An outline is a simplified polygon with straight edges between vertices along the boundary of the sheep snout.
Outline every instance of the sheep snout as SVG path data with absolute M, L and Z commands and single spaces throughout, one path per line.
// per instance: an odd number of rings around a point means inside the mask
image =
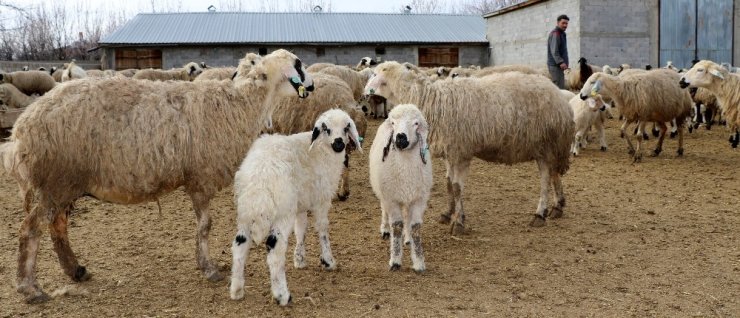
M 409 146 L 409 142 L 406 134 L 404 133 L 398 133 L 396 136 L 395 140 L 395 144 L 398 149 L 402 150 L 408 147 Z
M 684 89 L 688 87 L 690 84 L 687 82 L 686 82 L 685 78 L 682 77 L 679 82 L 680 87 Z
M 589 97 L 582 94 L 580 94 L 580 95 L 581 100 L 585 100 Z
M 335 138 L 333 143 L 332 144 L 332 149 L 336 152 L 338 153 L 343 151 L 345 148 L 345 144 L 342 138 Z

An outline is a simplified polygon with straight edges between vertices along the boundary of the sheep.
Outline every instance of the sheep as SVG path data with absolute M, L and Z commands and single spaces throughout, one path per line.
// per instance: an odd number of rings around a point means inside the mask
M 66 63 L 65 63 L 62 68 L 52 67 L 49 72 L 50 72 L 50 74 L 57 83 L 63 82 L 62 81 L 62 75 L 66 67 Z
M 219 67 L 217 68 L 209 68 L 203 71 L 194 81 L 215 80 L 231 80 L 235 76 L 236 72 L 236 67 Z
M 77 66 L 74 60 L 66 65 L 61 77 L 61 82 L 65 82 L 74 80 L 88 77 L 87 73 L 81 67 Z
M 320 71 L 325 68 L 330 67 L 337 66 L 337 65 L 330 63 L 314 63 L 307 68 L 307 71 L 310 73 L 316 73 Z
M 366 94 L 361 96 L 359 100 L 358 99 L 359 104 L 368 109 L 373 117 L 373 119 L 382 118 L 388 118 L 388 112 L 389 108 L 393 108 L 388 106 L 388 101 L 384 97 L 375 95 L 368 95 Z
M 10 84 L 0 84 L 0 103 L 7 107 L 14 108 L 22 108 L 26 107 L 32 103 L 36 98 L 27 95 L 17 89 L 14 85 Z
M 694 87 L 703 88 L 716 96 L 717 103 L 729 127 L 736 135 L 740 124 L 740 76 L 729 72 L 718 64 L 708 60 L 702 60 L 697 63 L 679 79 L 681 88 Z M 737 148 L 737 136 L 729 142 Z
M 240 59 L 238 66 L 235 74 L 233 74 L 232 79 L 234 79 L 239 76 L 248 74 L 252 67 L 258 64 L 262 61 L 262 56 L 254 53 L 247 53 L 244 58 Z
M 358 72 L 359 71 L 366 68 L 371 68 L 377 65 L 377 61 L 369 57 L 363 57 L 360 61 L 355 68 Z
M 42 218 L 49 220 L 52 240 L 64 272 L 75 281 L 86 281 L 91 277 L 84 266 L 80 266 L 70 246 L 67 235 L 67 218 L 71 204 L 83 195 L 118 204 L 132 204 L 156 200 L 160 196 L 182 187 L 191 198 L 197 219 L 197 264 L 205 276 L 212 281 L 222 280 L 223 276 L 209 256 L 208 235 L 211 223 L 208 213 L 209 200 L 221 189 L 229 185 L 244 155 L 262 127 L 273 98 L 295 94 L 305 97 L 313 89 L 311 79 L 296 56 L 284 50 L 277 50 L 267 57 L 240 82 L 210 81 L 197 83 L 170 81 L 152 82 L 115 78 L 98 80 L 84 79 L 61 85 L 29 106 L 17 120 L 11 138 L 15 148 L 13 157 L 18 159 L 16 170 L 26 176 L 35 196 L 35 206 L 26 216 L 20 231 L 17 290 L 26 297 L 27 302 L 42 302 L 49 299 L 36 280 L 35 267 Z
M 94 69 L 90 70 L 86 70 L 85 72 L 88 78 L 89 77 L 98 78 L 102 78 L 106 77 L 105 73 L 101 70 Z
M 40 67 L 36 70 L 41 71 L 46 71 L 46 68 L 44 67 Z
M 666 66 L 662 68 L 667 69 L 668 69 L 672 70 L 676 72 L 680 72 L 680 69 L 674 66 L 672 62 L 673 61 L 667 61 Z
M 593 65 L 588 64 L 586 58 L 582 57 L 578 60 L 577 66 L 566 71 L 566 84 L 569 90 L 577 91 L 580 90 L 587 79 L 594 73 L 600 72 L 603 70 Z
M 237 208 L 237 233 L 232 246 L 233 261 L 230 288 L 230 299 L 237 300 L 244 298 L 244 272 L 247 259 L 252 243 L 266 242 L 272 294 L 278 304 L 284 306 L 292 301 L 285 277 L 285 256 L 289 238 L 295 226 L 296 246 L 294 252 L 294 268 L 306 268 L 304 240 L 307 224 L 307 215 L 309 211 L 313 214 L 321 248 L 320 260 L 325 269 L 332 270 L 337 267 L 331 250 L 328 231 L 328 214 L 333 194 L 341 175 L 346 146 L 349 142 L 360 146 L 358 133 L 349 115 L 338 109 L 333 109 L 322 114 L 316 121 L 311 131 L 290 135 L 264 135 L 255 141 L 240 166 L 234 178 L 234 196 Z
M 615 102 L 624 118 L 627 124 L 634 122 L 657 122 L 660 127 L 661 131 L 657 146 L 653 152 L 652 157 L 660 154 L 667 127 L 665 123 L 677 118 L 678 137 L 679 135 L 677 155 L 682 156 L 684 152 L 683 143 L 683 130 L 684 120 L 689 114 L 691 107 L 691 100 L 689 94 L 678 86 L 679 74 L 673 71 L 664 69 L 659 69 L 648 72 L 635 73 L 622 76 L 613 76 L 602 73 L 596 73 L 591 76 L 580 92 L 580 97 L 585 100 L 589 96 L 599 94 Z M 638 136 L 637 150 L 633 147 L 629 137 L 625 132 L 625 128 L 623 124 L 621 131 L 635 162 L 642 161 L 642 135 Z
M 631 66 L 628 64 L 621 64 L 618 68 L 613 68 L 608 65 L 604 65 L 602 68 L 602 72 L 611 75 L 616 76 L 622 73 L 624 70 L 631 69 Z
M 575 129 L 576 133 L 571 149 L 571 153 L 575 156 L 579 156 L 580 149 L 585 148 L 586 141 L 584 137 L 588 129 L 592 126 L 596 126 L 599 135 L 599 139 L 601 147 L 600 151 L 607 151 L 607 145 L 604 130 L 604 118 L 601 113 L 611 106 L 604 102 L 600 96 L 592 96 L 585 100 L 581 100 L 580 96 L 574 96 L 569 102 L 574 114 Z
M 365 85 L 372 74 L 372 69 L 366 69 L 359 72 L 345 66 L 332 66 L 321 69 L 318 73 L 333 75 L 345 81 L 349 85 L 353 92 L 354 99 L 358 101 L 363 94 L 363 90 Z
M 501 65 L 503 66 L 487 67 L 473 73 L 471 76 L 476 77 L 482 77 L 487 76 L 492 74 L 508 72 L 518 72 L 526 74 L 542 75 L 545 76 L 545 75 L 542 71 L 527 65 Z
M 701 123 L 704 123 L 707 130 L 710 130 L 714 122 L 714 115 L 717 114 L 718 106 L 717 97 L 705 88 L 694 87 L 689 89 L 690 94 L 695 106 L 694 128 L 698 128 Z
M 574 131 L 573 112 L 555 85 L 543 76 L 510 72 L 479 78 L 460 78 L 453 81 L 432 81 L 426 77 L 416 75 L 396 62 L 387 62 L 376 66 L 374 75 L 366 86 L 366 93 L 383 96 L 395 104 L 407 103 L 417 105 L 430 125 L 430 149 L 433 156 L 444 157 L 447 169 L 447 187 L 450 198 L 450 210 L 439 218 L 442 223 L 451 223 L 451 231 L 455 233 L 464 232 L 464 214 L 462 202 L 462 193 L 471 160 L 475 157 L 491 162 L 510 164 L 535 160 L 539 165 L 542 186 L 539 204 L 531 226 L 543 226 L 547 215 L 548 194 L 550 183 L 554 186 L 557 197 L 557 204 L 552 211 L 552 218 L 561 217 L 565 202 L 561 177 L 569 168 L 570 146 Z
M 410 242 L 411 254 L 414 272 L 422 272 L 426 269 L 421 239 L 421 225 L 433 183 L 432 161 L 428 154 L 427 139 L 429 127 L 422 113 L 414 104 L 397 105 L 389 114 L 389 118 L 379 127 L 370 150 L 369 159 L 369 172 L 371 186 L 381 205 L 381 234 L 384 239 L 390 237 L 390 255 L 389 266 L 392 271 L 399 270 L 402 262 L 402 231 Z M 392 224 L 392 232 L 388 225 Z
M 117 70 L 116 75 L 121 75 L 125 77 L 130 78 L 134 76 L 138 71 L 138 69 L 127 69 L 119 71 L 118 72 Z
M 570 102 L 571 99 L 577 95 L 569 90 L 561 89 L 560 92 L 562 96 L 566 101 Z
M 22 68 L 22 71 L 29 71 L 29 66 L 25 65 L 27 66 L 23 66 Z
M 198 63 L 190 62 L 183 67 L 170 70 L 148 69 L 138 71 L 132 78 L 137 79 L 155 81 L 177 80 L 182 81 L 192 81 L 203 72 L 203 68 Z
M 352 91 L 346 83 L 337 77 L 321 73 L 317 73 L 313 76 L 315 91 L 310 98 L 300 99 L 292 96 L 277 99 L 274 103 L 271 119 L 272 125 L 267 131 L 271 133 L 292 134 L 311 130 L 315 119 L 324 112 L 334 108 L 338 108 L 348 113 L 355 124 L 359 133 L 360 138 L 364 139 L 367 128 L 367 121 L 362 110 L 358 108 L 353 98 Z M 349 168 L 344 170 L 336 197 L 339 201 L 346 201 L 350 194 L 349 181 Z M 350 156 L 358 145 L 349 144 L 347 150 L 347 154 L 344 164 L 348 168 Z
M 23 72 L 0 73 L 0 84 L 6 83 L 14 85 L 20 91 L 29 96 L 35 94 L 42 95 L 51 90 L 56 86 L 56 83 L 52 77 L 45 72 L 39 71 L 21 71 Z

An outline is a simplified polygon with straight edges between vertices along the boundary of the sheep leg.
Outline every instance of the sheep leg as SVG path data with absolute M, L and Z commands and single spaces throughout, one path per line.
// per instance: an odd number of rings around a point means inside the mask
M 670 137 L 672 139 L 676 137 L 678 133 L 678 127 L 677 120 L 674 118 L 670 123 L 671 126 Z
M 277 226 L 273 228 L 266 241 L 266 247 L 268 251 L 267 256 L 267 263 L 270 273 L 272 294 L 277 303 L 282 306 L 288 305 L 292 300 L 287 284 L 285 273 L 285 265 L 288 240 L 291 233 L 291 227 L 294 222 L 279 222 Z
M 409 222 L 404 223 L 411 226 L 405 226 L 409 229 L 411 240 L 411 257 L 414 271 L 418 273 L 424 272 L 426 268 L 423 249 L 421 241 L 421 226 L 422 224 L 424 211 L 426 207 L 426 202 L 423 200 L 419 200 L 411 205 L 409 208 Z
M 706 127 L 704 127 L 708 130 L 711 130 L 711 128 L 714 122 L 714 118 L 713 120 L 714 114 L 712 108 L 708 107 L 706 110 L 705 115 L 705 119 Z
M 607 144 L 605 134 L 604 124 L 605 123 L 601 122 L 596 123 L 599 136 L 600 144 L 600 149 L 603 153 L 603 151 L 607 151 Z
M 296 216 L 294 228 L 294 232 L 296 241 L 294 252 L 294 268 L 306 268 L 305 255 L 305 235 L 307 228 L 308 220 L 307 211 L 299 211 Z
M 246 263 L 251 247 L 252 241 L 249 229 L 245 226 L 239 224 L 236 237 L 232 245 L 232 253 L 233 257 L 232 266 L 232 274 L 230 286 L 230 296 L 232 300 L 238 300 L 244 298 L 244 286 L 245 282 L 244 278 L 244 274 Z
M 403 219 L 400 207 L 395 203 L 391 203 L 387 205 L 389 209 L 388 212 L 389 221 L 392 225 L 390 245 L 390 256 L 389 265 L 392 272 L 400 269 L 402 263 L 403 245 L 402 247 L 403 233 Z
M 453 172 L 450 165 L 449 161 L 445 159 L 446 175 L 447 185 L 448 199 L 449 207 L 447 212 L 440 215 L 439 223 L 444 224 L 450 224 L 451 217 L 455 210 L 455 201 L 452 195 L 453 191 L 452 176 Z
M 19 235 L 19 249 L 17 279 L 17 291 L 25 296 L 26 303 L 42 303 L 51 299 L 41 288 L 38 284 L 36 278 L 36 264 L 40 237 L 41 233 L 39 215 L 43 215 L 47 209 L 42 208 L 38 203 L 31 212 L 27 214 L 22 224 Z
M 621 136 L 624 138 L 627 143 L 628 147 L 628 152 L 631 156 L 635 154 L 635 150 L 629 136 L 626 132 L 630 122 L 626 120 L 623 124 L 620 129 L 621 133 Z
M 217 267 L 210 258 L 208 242 L 211 225 L 208 208 L 211 196 L 200 193 L 191 193 L 190 196 L 193 203 L 193 207 L 196 215 L 196 223 L 197 227 L 196 232 L 196 258 L 198 267 L 204 274 L 209 281 L 216 282 L 224 279 L 224 275 L 219 272 Z
M 547 208 L 549 195 L 549 190 L 551 182 L 550 179 L 550 170 L 549 166 L 545 161 L 541 159 L 537 161 L 541 179 L 541 186 L 540 197 L 536 213 L 529 225 L 533 227 L 541 227 L 545 225 L 545 220 L 548 214 Z
M 59 262 L 66 275 L 70 277 L 73 281 L 78 282 L 86 281 L 90 279 L 91 275 L 87 272 L 85 267 L 79 265 L 76 257 L 72 249 L 68 238 L 67 229 L 68 220 L 71 204 L 69 204 L 65 209 L 54 209 L 52 222 L 49 225 L 50 235 L 54 245 L 54 250 L 58 257 Z
M 383 240 L 386 240 L 390 238 L 390 229 L 388 223 L 387 207 L 384 204 L 382 200 L 381 201 L 381 219 L 380 230 L 381 236 Z
M 555 200 L 556 204 L 549 215 L 550 218 L 558 218 L 562 217 L 565 205 L 565 199 L 561 177 L 559 173 L 555 171 L 551 171 L 550 175 L 551 181 L 555 194 Z
M 659 125 L 660 131 L 660 133 L 657 145 L 651 156 L 656 157 L 662 152 L 662 147 L 668 128 L 667 130 L 667 125 L 663 122 L 658 122 L 657 125 Z
M 678 156 L 683 156 L 684 150 L 683 146 L 684 138 L 684 131 L 683 126 L 686 120 L 682 120 L 677 122 L 678 143 L 677 157 Z
M 336 263 L 333 256 L 330 244 L 328 228 L 329 223 L 328 218 L 329 206 L 323 206 L 313 211 L 315 221 L 315 227 L 318 234 L 321 248 L 321 253 L 320 260 L 325 269 L 330 270 L 336 269 Z
M 346 201 L 350 194 L 349 187 L 349 154 L 345 153 L 344 167 L 340 181 L 339 190 L 337 197 L 339 201 Z
M 463 205 L 463 192 L 465 181 L 469 171 L 470 160 L 463 160 L 451 166 L 454 173 L 452 175 L 452 196 L 454 199 L 455 204 L 454 209 L 455 213 L 451 220 L 451 233 L 454 235 L 464 233 L 464 225 L 465 217 Z
M 652 131 L 652 135 L 655 137 L 659 137 L 660 132 L 658 128 L 659 124 L 658 122 L 654 122 L 653 124 Z M 647 141 L 647 138 L 646 139 Z

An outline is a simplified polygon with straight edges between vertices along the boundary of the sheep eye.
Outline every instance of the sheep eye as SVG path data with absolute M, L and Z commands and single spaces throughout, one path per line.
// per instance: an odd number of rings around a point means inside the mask
M 417 125 L 418 127 L 419 123 L 417 122 L 413 125 Z
M 704 72 L 704 70 L 705 69 L 701 68 L 696 71 L 700 72 Z

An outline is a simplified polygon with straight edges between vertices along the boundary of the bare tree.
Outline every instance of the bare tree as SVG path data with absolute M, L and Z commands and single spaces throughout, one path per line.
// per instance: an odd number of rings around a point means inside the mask
M 452 10 L 454 13 L 482 15 L 524 2 L 525 0 L 466 0 L 459 3 L 458 6 L 453 6 Z

